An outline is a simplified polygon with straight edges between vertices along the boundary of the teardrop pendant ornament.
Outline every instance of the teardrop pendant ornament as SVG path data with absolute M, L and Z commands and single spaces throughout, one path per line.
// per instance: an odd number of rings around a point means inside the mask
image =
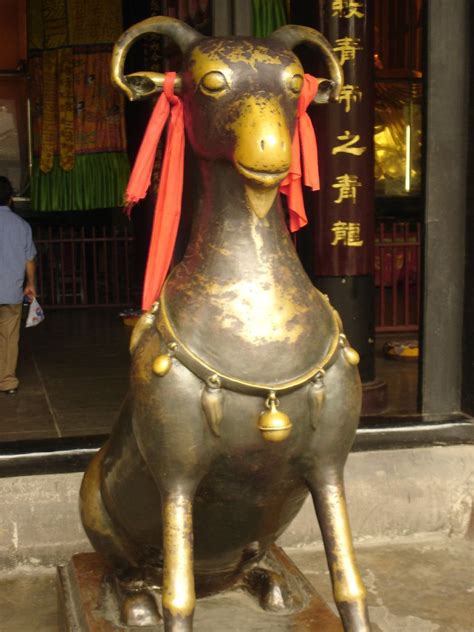
M 346 347 L 344 350 L 344 354 L 348 363 L 353 366 L 357 366 L 360 362 L 360 358 L 359 354 L 354 348 L 350 347 Z
M 276 396 L 275 392 L 271 391 L 265 403 L 268 410 L 261 413 L 259 420 L 258 428 L 261 432 L 264 439 L 273 442 L 280 442 L 286 439 L 290 434 L 292 427 L 292 422 L 286 414 L 278 410 L 279 402 Z
M 172 366 L 172 358 L 174 355 L 177 348 L 177 343 L 173 342 L 168 344 L 168 350 L 166 354 L 161 354 L 154 359 L 152 366 L 153 373 L 159 377 L 164 377 L 170 370 Z
M 152 307 L 150 311 L 143 313 L 135 324 L 133 328 L 130 340 L 129 351 L 132 355 L 137 347 L 140 340 L 145 332 L 155 323 L 156 315 L 158 311 L 159 307 L 159 302 L 156 302 Z
M 358 352 L 352 347 L 350 345 L 345 334 L 340 334 L 339 341 L 341 347 L 345 358 L 348 363 L 352 366 L 357 366 L 360 361 L 360 357 Z
M 308 400 L 310 415 L 310 420 L 312 428 L 316 430 L 320 417 L 325 397 L 325 389 L 323 379 L 326 372 L 321 368 L 316 374 L 308 389 Z
M 223 416 L 224 394 L 223 390 L 220 388 L 221 384 L 220 379 L 217 375 L 212 375 L 207 379 L 207 383 L 203 391 L 201 398 L 201 404 L 210 428 L 212 432 L 215 436 L 220 437 L 220 427 Z

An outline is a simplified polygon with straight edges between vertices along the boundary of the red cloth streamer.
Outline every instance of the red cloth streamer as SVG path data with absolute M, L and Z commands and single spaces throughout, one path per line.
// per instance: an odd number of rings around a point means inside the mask
M 144 198 L 150 185 L 157 147 L 165 124 L 171 111 L 158 194 L 155 209 L 154 220 L 146 268 L 142 304 L 143 310 L 148 310 L 159 295 L 171 262 L 180 219 L 183 184 L 184 156 L 184 122 L 182 101 L 174 93 L 174 84 L 176 73 L 170 72 L 165 74 L 164 91 L 157 102 L 146 130 L 126 191 L 126 209 L 129 214 L 132 206 L 139 200 Z
M 129 215 L 135 203 L 144 198 L 150 185 L 154 162 L 160 138 L 171 111 L 168 132 L 156 205 L 152 232 L 146 268 L 142 304 L 143 310 L 148 310 L 159 295 L 171 262 L 180 219 L 183 184 L 184 156 L 184 121 L 182 100 L 174 94 L 174 84 L 176 73 L 170 72 L 165 74 L 163 92 L 156 104 L 149 122 L 129 180 L 126 192 L 126 211 Z M 280 191 L 288 196 L 288 204 L 290 212 L 290 232 L 296 232 L 307 223 L 301 186 L 302 170 L 301 155 L 303 160 L 304 183 L 314 190 L 319 190 L 319 181 L 317 147 L 313 126 L 306 110 L 316 94 L 318 87 L 317 79 L 305 73 L 303 87 L 298 104 L 296 128 L 292 144 L 292 160 L 289 173 L 280 186 Z
M 306 111 L 309 104 L 313 101 L 318 89 L 318 80 L 309 74 L 305 74 L 303 87 L 299 99 L 297 111 L 297 122 L 292 144 L 292 158 L 289 173 L 280 186 L 280 192 L 287 195 L 289 211 L 290 231 L 295 232 L 307 224 L 301 181 L 303 172 L 305 185 L 315 191 L 320 189 L 317 144 L 314 129 L 310 118 Z

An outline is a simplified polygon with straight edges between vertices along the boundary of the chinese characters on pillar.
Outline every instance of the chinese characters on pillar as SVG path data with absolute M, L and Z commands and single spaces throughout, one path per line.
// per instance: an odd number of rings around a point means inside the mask
M 360 136 L 357 134 L 351 134 L 351 132 L 346 130 L 343 135 L 337 136 L 337 139 L 341 141 L 346 141 L 341 144 L 333 147 L 331 153 L 334 155 L 338 153 L 344 152 L 356 156 L 361 156 L 365 151 L 367 147 L 355 146 L 360 140 Z
M 317 277 L 368 275 L 373 273 L 374 187 L 373 144 L 373 23 L 372 18 L 373 0 L 321 0 L 318 15 L 319 22 L 314 24 L 328 39 L 333 51 L 341 66 L 344 77 L 338 100 L 323 108 L 315 108 L 311 114 L 317 135 L 320 155 L 321 189 L 314 197 L 316 211 L 314 215 L 314 270 Z M 315 66 L 314 72 L 323 73 L 321 66 Z
M 335 196 L 332 201 L 336 205 L 340 205 L 342 215 L 342 209 L 349 212 L 348 217 L 352 217 L 357 200 L 358 194 L 363 186 L 356 169 L 355 172 L 336 174 L 331 186 L 334 191 Z M 365 241 L 361 238 L 361 222 L 348 221 L 340 218 L 332 223 L 331 230 L 333 239 L 329 244 L 333 247 L 361 247 Z M 361 135 L 355 131 L 346 129 L 342 134 L 338 134 L 331 148 L 331 155 L 349 155 L 355 158 L 362 157 L 368 148 L 361 143 Z M 337 55 L 346 77 L 348 74 L 345 67 L 352 61 L 355 66 L 358 54 L 364 50 L 360 37 L 349 35 L 336 38 L 333 50 Z M 351 0 L 332 0 L 331 5 L 332 17 L 341 20 L 363 20 L 365 16 L 365 3 Z M 339 102 L 339 106 L 343 108 L 345 114 L 350 114 L 353 104 L 362 102 L 363 92 L 356 83 L 347 82 L 342 86 Z
M 337 46 L 333 47 L 334 52 L 339 53 L 339 62 L 343 68 L 346 62 L 355 60 L 357 51 L 363 50 L 363 48 L 359 45 L 361 41 L 357 38 L 348 37 L 344 37 L 336 40 Z
M 336 183 L 332 184 L 332 187 L 338 190 L 338 198 L 333 201 L 337 204 L 343 203 L 343 200 L 351 200 L 355 204 L 357 197 L 357 187 L 363 186 L 359 181 L 358 176 L 354 175 L 345 174 L 336 177 Z
M 332 0 L 332 15 L 348 19 L 352 17 L 363 18 L 365 14 L 364 13 L 364 4 L 362 3 L 349 0 Z
M 339 221 L 333 224 L 332 229 L 334 234 L 334 238 L 330 245 L 334 246 L 340 243 L 350 247 L 361 247 L 364 241 L 360 239 L 360 223 Z
M 340 103 L 344 103 L 344 110 L 346 114 L 351 111 L 352 102 L 356 103 L 362 99 L 362 92 L 359 88 L 359 86 L 348 84 L 344 84 L 342 87 L 339 99 Z

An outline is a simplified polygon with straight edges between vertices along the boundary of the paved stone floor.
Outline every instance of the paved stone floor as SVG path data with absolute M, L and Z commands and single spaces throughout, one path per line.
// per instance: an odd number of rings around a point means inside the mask
M 58 437 L 67 437 L 108 433 L 116 417 L 127 388 L 129 364 L 128 343 L 131 329 L 123 325 L 118 309 L 54 310 L 47 312 L 45 321 L 36 327 L 28 329 L 22 328 L 18 374 L 20 386 L 17 396 L 11 399 L 0 393 L 0 442 Z M 389 413 L 407 413 L 416 411 L 417 364 L 385 360 L 381 350 L 383 343 L 395 336 L 383 336 L 378 340 L 376 357 L 377 375 L 388 382 L 390 402 Z
M 466 540 L 432 537 L 397 541 L 390 543 L 358 543 L 357 548 L 359 562 L 368 592 L 370 614 L 374 629 L 383 632 L 473 632 L 474 625 L 474 542 Z M 55 632 L 57 611 L 54 569 L 38 568 L 7 573 L 0 577 L 0 632 Z M 218 597 L 199 603 L 196 613 L 196 632 L 246 632 L 252 630 L 267 631 L 268 627 L 246 627 L 245 622 L 252 618 L 255 607 L 247 598 L 231 600 Z M 328 574 L 322 550 L 301 548 L 287 551 L 328 602 L 332 605 Z M 221 623 L 216 624 L 216 615 Z M 230 608 L 234 616 L 229 617 Z
M 127 388 L 129 360 L 128 347 L 130 328 L 123 325 L 118 308 L 98 310 L 58 310 L 47 312 L 45 321 L 36 327 L 27 329 L 22 328 L 18 372 L 20 386 L 16 397 L 0 396 L 0 442 L 24 439 L 37 439 L 108 433 L 119 409 Z

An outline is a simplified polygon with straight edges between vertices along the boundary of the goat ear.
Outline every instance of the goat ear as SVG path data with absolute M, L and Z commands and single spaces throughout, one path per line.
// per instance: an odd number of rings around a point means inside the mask
M 123 33 L 116 43 L 113 52 L 111 66 L 111 79 L 127 96 L 132 101 L 148 97 L 162 90 L 164 82 L 164 74 L 155 72 L 138 72 L 128 75 L 124 75 L 124 68 L 126 56 L 132 45 L 140 38 L 146 35 L 153 34 L 163 35 L 169 37 L 175 41 L 183 52 L 187 51 L 194 43 L 203 38 L 201 34 L 191 27 L 179 20 L 170 17 L 158 16 L 139 22 Z M 179 92 L 181 85 L 181 79 L 177 77 L 174 91 Z
M 162 92 L 164 83 L 165 76 L 163 73 L 142 71 L 123 76 L 123 85 L 118 86 L 125 91 L 129 99 L 133 101 L 144 99 L 158 93 Z M 174 93 L 180 93 L 182 84 L 181 77 L 177 75 L 174 84 Z
M 313 101 L 318 104 L 323 104 L 328 103 L 331 99 L 332 94 L 334 90 L 334 83 L 332 80 L 325 78 L 318 78 L 318 90 L 316 95 Z
M 300 44 L 307 44 L 318 49 L 322 54 L 330 73 L 330 80 L 320 79 L 322 83 L 330 83 L 330 89 L 326 99 L 324 97 L 325 92 L 320 88 L 321 96 L 316 96 L 315 101 L 321 103 L 338 99 L 343 82 L 343 71 L 332 49 L 331 45 L 325 37 L 319 32 L 314 29 L 297 25 L 285 25 L 274 32 L 270 37 L 275 40 L 284 45 L 291 50 Z

